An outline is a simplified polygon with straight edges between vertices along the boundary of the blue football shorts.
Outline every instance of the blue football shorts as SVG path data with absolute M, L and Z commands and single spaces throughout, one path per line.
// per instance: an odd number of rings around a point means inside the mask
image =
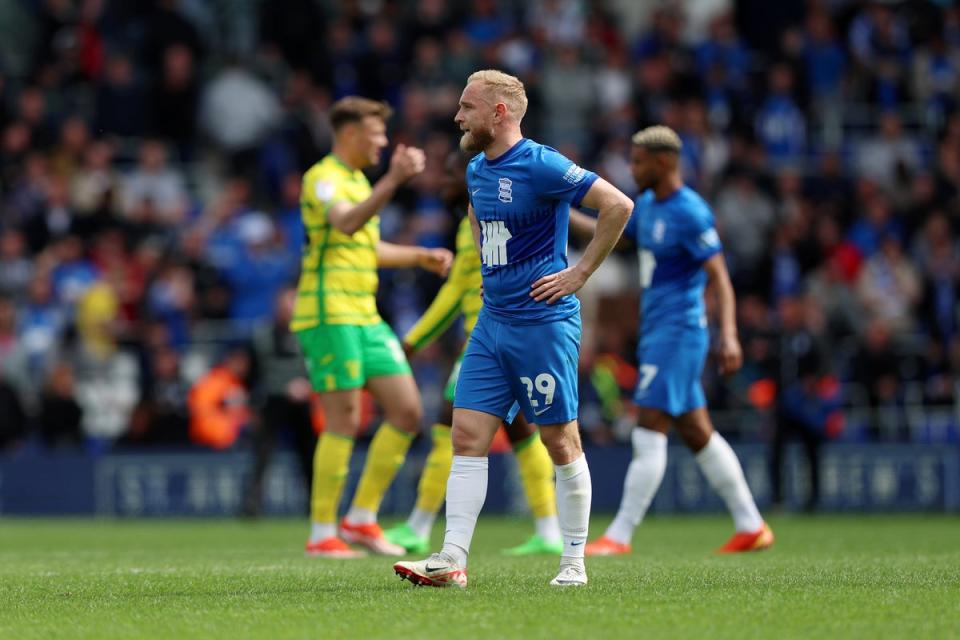
M 507 419 L 514 402 L 518 404 L 528 422 L 540 425 L 560 424 L 576 419 L 578 411 L 578 369 L 581 329 L 579 313 L 562 320 L 533 324 L 510 324 L 496 320 L 482 311 L 468 344 L 457 382 L 453 407 L 477 410 Z
M 635 405 L 641 407 L 658 409 L 674 417 L 707 405 L 701 382 L 701 377 L 709 346 L 709 334 L 703 328 L 678 331 L 654 331 L 641 336 L 637 351 L 639 367 L 637 387 L 634 396 Z

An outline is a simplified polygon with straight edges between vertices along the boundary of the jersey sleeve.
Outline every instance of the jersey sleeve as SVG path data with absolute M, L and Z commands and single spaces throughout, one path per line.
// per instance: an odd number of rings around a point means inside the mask
M 475 158 L 469 162 L 466 168 L 465 174 L 465 178 L 467 193 L 468 204 L 476 210 L 473 200 L 473 194 L 474 190 L 472 186 L 475 180 L 476 170 L 476 158 Z
M 715 227 L 712 213 L 704 206 L 697 211 L 696 215 L 689 217 L 685 230 L 683 242 L 684 248 L 695 261 L 702 263 L 722 250 L 720 239 Z
M 463 254 L 458 252 L 452 265 L 450 275 L 447 280 L 441 287 L 434 299 L 420 318 L 404 337 L 403 342 L 413 347 L 416 352 L 423 349 L 443 334 L 460 314 L 463 298 L 467 291 L 467 277 L 468 266 Z
M 555 150 L 544 146 L 533 163 L 533 179 L 541 195 L 550 199 L 563 201 L 575 206 L 579 206 L 583 198 L 599 176 L 593 172 L 582 168 Z
M 306 173 L 303 180 L 301 195 L 301 205 L 304 223 L 310 225 L 326 224 L 327 211 L 335 204 L 348 201 L 342 185 L 342 181 L 333 173 L 319 169 Z

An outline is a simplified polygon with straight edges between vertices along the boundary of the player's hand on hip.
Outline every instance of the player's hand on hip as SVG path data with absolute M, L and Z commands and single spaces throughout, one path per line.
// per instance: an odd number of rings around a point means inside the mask
M 741 367 L 743 358 L 741 346 L 736 336 L 722 336 L 719 343 L 718 356 L 719 372 L 723 375 L 727 375 L 735 373 Z
M 530 296 L 539 301 L 545 300 L 548 304 L 552 304 L 567 295 L 575 293 L 583 286 L 587 279 L 587 275 L 575 267 L 568 267 L 562 271 L 542 277 L 531 285 L 532 290 Z
M 453 256 L 452 252 L 444 248 L 424 249 L 420 257 L 419 266 L 424 269 L 432 272 L 443 277 L 447 276 L 450 270 L 453 260 Z
M 391 157 L 390 164 L 388 171 L 398 182 L 402 183 L 422 172 L 425 167 L 425 154 L 423 150 L 415 147 L 409 147 L 402 144 L 398 144 Z

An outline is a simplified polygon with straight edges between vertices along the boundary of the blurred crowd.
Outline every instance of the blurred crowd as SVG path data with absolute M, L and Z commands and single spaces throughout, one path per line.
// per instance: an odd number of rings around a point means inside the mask
M 497 66 L 521 77 L 531 99 L 523 130 L 635 194 L 628 164 L 629 134 L 651 123 L 666 123 L 682 135 L 684 178 L 712 203 L 737 294 L 746 367 L 732 380 L 721 381 L 708 369 L 705 379 L 713 407 L 768 417 L 743 437 L 780 437 L 788 427 L 813 438 L 956 440 L 960 359 L 960 8 L 950 1 L 767 0 L 644 2 L 625 0 L 371 0 L 8 0 L 0 10 L 0 449 L 28 446 L 104 449 L 120 445 L 197 443 L 229 448 L 270 400 L 306 407 L 309 396 L 285 331 L 289 286 L 297 280 L 302 234 L 298 205 L 301 173 L 330 149 L 327 108 L 349 93 L 386 100 L 396 108 L 390 139 L 424 147 L 429 167 L 381 213 L 384 239 L 449 247 L 457 221 L 437 198 L 444 157 L 457 143 L 452 118 L 465 78 L 474 69 Z M 636 281 L 629 254 L 617 254 L 599 284 L 584 293 L 588 334 L 581 382 L 585 433 L 598 444 L 618 439 L 635 377 Z M 426 273 L 384 273 L 378 302 L 386 319 L 402 334 L 430 301 L 440 282 Z M 452 333 L 415 363 L 428 407 L 436 405 L 459 339 Z M 208 415 L 224 424 L 205 436 Z

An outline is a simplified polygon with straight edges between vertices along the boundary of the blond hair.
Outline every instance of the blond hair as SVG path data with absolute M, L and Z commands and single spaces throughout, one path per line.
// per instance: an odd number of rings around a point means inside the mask
M 528 105 L 528 101 L 523 83 L 516 77 L 495 69 L 487 69 L 475 72 L 468 77 L 467 84 L 477 82 L 482 83 L 486 91 L 496 102 L 503 102 L 506 106 L 509 114 L 519 123 L 525 114 Z
M 385 102 L 379 101 L 357 96 L 347 96 L 335 102 L 331 107 L 329 117 L 331 127 L 335 133 L 344 126 L 348 124 L 362 121 L 364 117 L 373 116 L 380 118 L 385 121 L 389 119 L 393 112 L 392 108 Z
M 666 126 L 660 125 L 655 125 L 644 129 L 634 134 L 631 139 L 633 144 L 637 146 L 643 147 L 651 151 L 663 151 L 679 153 L 682 148 L 682 141 L 676 132 L 672 129 Z

